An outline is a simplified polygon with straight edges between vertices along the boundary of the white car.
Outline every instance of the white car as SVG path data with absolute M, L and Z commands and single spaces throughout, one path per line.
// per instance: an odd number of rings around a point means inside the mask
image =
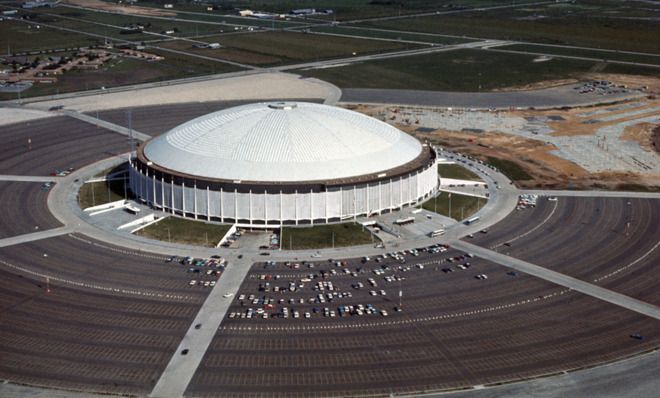
M 225 298 L 229 298 L 234 296 L 234 294 L 232 293 L 226 293 L 222 296 Z

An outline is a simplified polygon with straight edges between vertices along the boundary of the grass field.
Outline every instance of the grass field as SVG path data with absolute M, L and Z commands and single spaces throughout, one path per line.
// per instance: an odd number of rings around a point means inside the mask
M 491 165 L 495 167 L 510 179 L 516 181 L 530 180 L 533 178 L 517 163 L 509 160 L 496 158 L 492 157 L 488 157 L 487 162 Z
M 157 18 L 100 12 L 63 6 L 63 7 L 36 9 L 24 12 L 46 21 L 56 20 L 58 24 L 82 27 L 83 30 L 99 34 L 113 33 L 112 27 L 118 27 L 112 36 L 127 40 L 139 40 L 156 38 L 156 36 L 144 34 L 119 34 L 120 29 L 131 24 L 142 24 L 147 32 L 161 33 L 167 30 L 175 30 L 174 35 L 185 37 L 200 34 L 210 34 L 233 30 L 233 28 L 218 21 L 213 24 L 189 22 L 176 20 L 170 20 L 166 18 Z M 110 25 L 109 27 L 100 24 Z
M 226 48 L 215 50 L 203 50 L 205 55 L 213 56 L 238 62 L 246 62 L 257 65 L 269 64 L 274 65 L 351 56 L 354 52 L 358 54 L 374 53 L 405 49 L 412 46 L 393 42 L 350 38 L 292 32 L 261 32 L 257 33 L 211 36 L 203 39 L 207 42 L 217 42 Z M 191 47 L 190 43 L 185 45 L 189 51 Z M 166 47 L 174 44 L 161 44 Z M 183 44 L 175 44 L 179 46 Z
M 438 172 L 442 178 L 447 178 L 467 180 L 481 181 L 481 178 L 471 171 L 466 168 L 461 166 L 457 164 L 438 164 Z
M 484 91 L 528 84 L 548 80 L 575 77 L 590 70 L 594 66 L 595 62 L 560 59 L 555 59 L 544 62 L 533 62 L 536 56 L 492 52 L 480 50 L 458 50 L 417 56 L 373 61 L 333 68 L 298 70 L 301 74 L 326 80 L 342 88 L 379 88 L 402 89 L 464 91 Z
M 124 199 L 124 185 L 123 181 L 110 181 L 108 182 L 103 182 L 87 183 L 83 184 L 79 192 L 79 205 L 81 209 L 112 202 Z
M 167 59 L 157 62 L 150 62 L 131 58 L 119 57 L 104 64 L 103 68 L 96 70 L 71 70 L 58 77 L 58 82 L 50 84 L 41 84 L 37 83 L 27 90 L 21 93 L 22 98 L 93 89 L 106 88 L 186 77 L 219 73 L 225 73 L 240 70 L 240 68 L 217 62 L 199 59 L 157 50 L 148 51 L 162 55 Z M 18 96 L 13 93 L 0 93 L 0 100 L 7 99 L 14 99 Z
M 333 235 L 334 237 L 334 247 L 340 247 L 358 245 L 372 243 L 374 239 L 369 231 L 363 228 L 360 224 L 352 223 L 344 223 L 340 224 L 332 224 L 297 228 L 287 227 L 283 228 L 282 235 L 282 248 L 291 250 L 308 249 L 316 249 L 333 247 Z
M 565 44 L 626 50 L 653 52 L 657 53 L 660 48 L 660 37 L 658 33 L 659 21 L 639 19 L 635 20 L 613 17 L 612 11 L 617 12 L 622 7 L 621 2 L 610 0 L 597 1 L 593 0 L 555 6 L 539 6 L 489 11 L 381 21 L 371 21 L 367 25 L 400 30 L 437 33 L 496 39 L 532 41 L 542 43 Z M 653 6 L 637 5 L 628 10 L 635 11 Z M 653 17 L 655 13 L 648 10 L 644 15 Z
M 0 23 L 0 44 L 2 47 L 2 53 L 6 53 L 8 50 L 14 53 L 18 53 L 30 51 L 78 47 L 96 44 L 98 40 L 90 37 L 70 32 L 62 31 L 45 27 L 41 27 L 38 29 L 33 25 L 18 21 L 10 20 L 5 20 Z
M 214 247 L 226 233 L 230 229 L 230 225 L 209 224 L 199 221 L 189 220 L 171 216 L 167 218 L 140 230 L 135 234 L 149 238 L 168 242 L 186 244 L 208 247 Z
M 471 40 L 455 37 L 450 37 L 441 35 L 429 34 L 420 34 L 364 28 L 346 25 L 340 26 L 326 26 L 312 27 L 311 32 L 318 32 L 346 35 L 387 39 L 415 41 L 426 43 L 441 44 L 453 44 L 469 42 Z
M 660 54 L 657 56 L 633 54 L 606 51 L 588 50 L 560 47 L 537 45 L 527 45 L 519 44 L 517 45 L 504 46 L 496 48 L 502 50 L 523 51 L 540 53 L 554 55 L 559 55 L 587 57 L 603 60 L 615 60 L 622 61 L 643 63 L 655 65 L 660 65 Z
M 437 196 L 428 200 L 421 205 L 423 209 L 433 212 L 459 220 L 459 221 L 467 218 L 479 211 L 486 203 L 488 199 L 479 198 L 465 195 L 455 194 L 450 194 L 443 192 Z M 451 210 L 450 207 L 450 201 L 451 203 Z

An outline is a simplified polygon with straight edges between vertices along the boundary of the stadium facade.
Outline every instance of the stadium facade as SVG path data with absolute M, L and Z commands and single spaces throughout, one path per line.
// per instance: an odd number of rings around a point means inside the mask
M 436 190 L 438 182 L 436 155 L 432 148 L 388 124 L 353 111 L 321 104 L 276 102 L 251 104 L 222 110 L 196 118 L 142 144 L 131 161 L 130 174 L 130 188 L 137 197 L 155 207 L 186 217 L 202 220 L 260 225 L 309 224 L 333 222 L 392 211 L 425 200 Z

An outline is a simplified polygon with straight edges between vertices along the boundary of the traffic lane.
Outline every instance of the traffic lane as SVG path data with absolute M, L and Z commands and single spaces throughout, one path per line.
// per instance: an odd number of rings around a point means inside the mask
M 6 271 L 3 266 L 0 272 L 0 304 L 3 309 L 0 314 L 0 378 L 21 384 L 46 385 L 54 388 L 134 395 L 147 395 L 196 313 L 199 304 L 166 302 L 140 297 L 128 297 L 49 284 L 44 280 L 36 280 L 27 275 Z
M 148 296 L 174 301 L 201 303 L 211 289 L 201 286 L 189 286 L 189 280 L 217 280 L 219 275 L 205 275 L 207 269 L 201 268 L 199 273 L 188 273 L 190 267 L 172 262 L 165 262 L 165 257 L 146 253 L 135 252 L 122 248 L 94 241 L 83 236 L 68 235 L 17 245 L 0 248 L 0 259 L 9 264 L 39 275 L 46 275 L 52 278 L 52 284 L 71 286 L 101 291 L 110 289 L 118 294 L 133 296 Z
M 553 218 L 539 229 L 515 241 L 522 231 L 511 230 L 503 234 L 508 238 L 500 241 L 497 251 L 609 288 L 617 292 L 651 303 L 658 303 L 660 298 L 653 287 L 658 285 L 660 277 L 652 268 L 660 256 L 658 245 L 660 241 L 660 232 L 657 227 L 660 223 L 659 199 L 621 198 L 559 198 L 557 211 Z M 497 237 L 502 230 L 495 227 L 488 233 Z M 501 242 L 509 242 L 510 246 L 502 245 Z
M 7 214 L 12 214 L 18 216 L 13 218 L 5 217 L 0 218 L 0 238 L 4 238 L 24 234 L 36 232 L 61 226 L 62 224 L 53 217 L 49 211 L 47 205 L 47 197 L 49 188 L 44 188 L 43 183 L 33 182 L 0 182 L 0 205 Z
M 49 175 L 57 169 L 64 170 L 71 168 L 78 168 L 102 159 L 130 151 L 130 147 L 126 137 L 69 117 L 54 117 L 29 122 L 10 125 L 3 128 L 4 149 L 0 155 L 0 174 L 27 175 Z
M 640 93 L 619 94 L 613 94 L 605 96 L 599 96 L 594 93 L 579 93 L 573 89 L 573 85 L 538 90 L 505 92 L 457 92 L 410 90 L 384 89 L 346 88 L 342 90 L 341 102 L 360 103 L 368 103 L 433 106 L 457 108 L 478 108 L 543 107 L 584 105 L 596 102 L 600 103 L 608 101 L 614 101 L 626 98 L 639 97 Z
M 468 316 L 431 321 L 411 322 L 409 318 L 400 324 L 349 327 L 341 328 L 344 318 L 333 318 L 335 325 L 329 324 L 324 328 L 304 329 L 304 320 L 289 318 L 283 322 L 290 327 L 279 328 L 268 319 L 265 326 L 223 324 L 188 390 L 188 394 L 263 393 L 267 395 L 303 393 L 318 395 L 330 393 L 341 395 L 403 393 L 472 386 L 537 376 L 616 359 L 653 346 L 658 342 L 631 340 L 629 333 L 639 330 L 650 335 L 660 331 L 660 323 L 574 292 L 570 292 L 550 300 L 540 300 L 528 307 L 512 307 L 498 312 L 479 313 Z
M 128 114 L 129 108 L 131 113 L 131 125 L 133 129 L 152 136 L 153 137 L 160 135 L 177 126 L 198 117 L 221 110 L 251 103 L 274 100 L 245 100 L 243 101 L 223 101 L 201 102 L 160 105 L 117 109 L 95 112 L 87 112 L 86 114 L 121 126 L 128 127 Z M 283 99 L 287 101 L 300 101 L 322 103 L 323 99 Z

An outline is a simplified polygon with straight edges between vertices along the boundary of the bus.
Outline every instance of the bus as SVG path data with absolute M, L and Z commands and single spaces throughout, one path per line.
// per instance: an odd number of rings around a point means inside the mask
M 398 219 L 394 221 L 394 224 L 399 225 L 404 225 L 412 223 L 416 220 L 415 219 L 414 217 L 408 217 L 406 218 Z
M 444 229 L 437 229 L 439 230 L 435 230 L 429 233 L 429 237 L 435 237 L 439 236 L 444 235 L 445 231 Z
M 480 219 L 478 216 L 474 216 L 464 221 L 465 226 L 466 225 L 470 225 L 476 222 Z

